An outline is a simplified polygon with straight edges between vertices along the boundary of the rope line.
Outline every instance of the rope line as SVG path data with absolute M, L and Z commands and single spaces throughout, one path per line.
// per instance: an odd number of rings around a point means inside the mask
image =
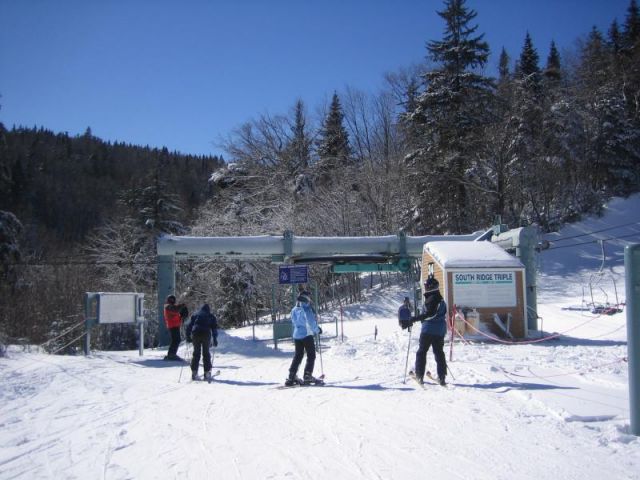
M 47 344 L 64 336 L 70 332 L 81 326 L 85 324 L 84 320 L 68 328 L 58 335 L 46 341 L 39 345 L 39 347 L 43 347 Z
M 82 334 L 72 340 L 66 344 L 50 353 L 52 355 L 57 353 L 62 350 L 68 346 L 72 344 L 86 335 L 86 333 L 82 333 Z
M 627 357 L 621 357 L 613 361 L 602 364 L 595 365 L 571 372 L 562 373 L 549 375 L 539 375 L 535 374 L 529 375 L 525 375 L 513 372 L 507 370 L 503 367 L 497 367 L 501 370 L 506 374 L 522 378 L 535 378 L 544 379 L 557 377 L 574 375 L 589 372 L 593 370 L 598 369 L 609 366 L 628 362 Z M 527 368 L 531 368 L 529 365 Z
M 481 335 L 499 343 L 508 344 L 529 344 L 538 343 L 560 337 L 570 332 L 587 324 L 600 317 L 602 315 L 596 315 L 588 320 L 563 332 L 551 335 L 537 339 L 530 340 L 516 341 L 512 341 L 504 340 L 498 337 L 491 335 L 485 333 L 481 331 L 465 319 L 464 320 L 465 324 L 467 325 L 476 332 Z

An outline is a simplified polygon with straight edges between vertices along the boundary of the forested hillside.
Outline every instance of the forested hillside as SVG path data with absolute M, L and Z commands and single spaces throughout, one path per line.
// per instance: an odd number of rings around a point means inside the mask
M 186 156 L 161 150 L 105 143 L 87 133 L 79 137 L 26 128 L 2 129 L 0 167 L 2 226 L 3 295 L 12 305 L 0 314 L 0 333 L 38 343 L 79 318 L 81 293 L 93 290 L 145 291 L 155 301 L 155 238 L 162 233 L 188 233 L 192 235 L 236 235 L 279 234 L 288 229 L 299 235 L 385 235 L 403 230 L 412 235 L 466 233 L 491 226 L 498 217 L 509 226 L 537 225 L 541 232 L 551 231 L 583 214 L 597 212 L 608 198 L 640 190 L 640 15 L 636 0 L 631 0 L 623 23 L 613 20 L 608 31 L 586 31 L 574 50 L 560 53 L 553 42 L 539 52 L 532 37 L 524 31 L 521 51 L 513 52 L 485 43 L 481 27 L 464 0 L 446 0 L 439 12 L 445 32 L 441 39 L 428 39 L 424 62 L 387 75 L 384 90 L 369 94 L 352 87 L 334 93 L 328 105 L 315 106 L 321 113 L 313 117 L 302 99 L 292 99 L 292 111 L 277 115 L 262 115 L 241 125 L 224 141 L 225 158 Z M 274 266 L 258 264 L 226 264 L 196 260 L 179 265 L 178 289 L 193 306 L 207 298 L 217 307 L 223 325 L 240 325 L 271 304 L 270 285 L 274 280 Z M 114 327 L 95 340 L 105 347 L 129 346 L 136 341 L 126 327 Z M 341 280 L 339 291 L 354 298 L 358 295 L 354 281 Z M 314 274 L 322 286 L 333 286 L 334 279 L 319 266 Z M 496 76 L 488 62 L 490 50 L 501 51 Z

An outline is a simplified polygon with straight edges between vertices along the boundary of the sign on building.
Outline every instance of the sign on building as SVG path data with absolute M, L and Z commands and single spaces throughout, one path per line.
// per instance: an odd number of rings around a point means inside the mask
M 516 276 L 515 271 L 504 271 L 471 270 L 467 271 L 458 271 L 453 274 L 453 295 L 455 304 L 476 307 L 512 307 L 517 305 L 516 282 Z

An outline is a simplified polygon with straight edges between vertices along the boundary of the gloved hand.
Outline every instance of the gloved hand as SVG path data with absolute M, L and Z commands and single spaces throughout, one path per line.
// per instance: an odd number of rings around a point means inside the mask
M 218 343 L 217 338 L 213 338 L 213 346 L 216 347 L 218 346 Z
M 192 338 L 191 336 L 187 336 L 186 338 L 186 342 L 188 343 L 192 343 Z
M 412 319 L 408 319 L 410 320 L 401 320 L 400 322 L 402 329 L 410 329 L 413 322 Z
M 322 334 L 323 332 L 322 328 L 319 326 L 318 327 L 318 334 Z

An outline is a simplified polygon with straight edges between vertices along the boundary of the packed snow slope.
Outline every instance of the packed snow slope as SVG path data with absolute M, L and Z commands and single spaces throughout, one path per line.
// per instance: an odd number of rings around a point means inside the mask
M 531 333 L 531 343 L 510 344 L 479 337 L 454 342 L 448 388 L 428 384 L 424 390 L 404 377 L 408 347 L 410 367 L 417 347 L 417 333 L 410 334 L 397 327 L 396 312 L 408 286 L 374 287 L 367 292 L 365 302 L 345 308 L 341 325 L 339 311 L 324 313 L 322 351 L 314 373 L 326 372 L 327 386 L 281 389 L 292 355 L 292 343 L 284 341 L 274 350 L 267 327 L 250 328 L 221 332 L 213 366 L 221 372 L 212 384 L 190 381 L 188 366 L 162 361 L 166 350 L 146 350 L 143 357 L 133 352 L 94 352 L 89 356 L 55 356 L 13 348 L 0 361 L 0 479 L 12 479 L 427 479 L 640 479 L 640 439 L 630 434 L 625 312 L 602 316 L 590 312 L 592 304 L 624 304 L 624 268 L 621 249 L 630 241 L 640 241 L 640 197 L 612 201 L 602 218 L 590 218 L 547 237 L 553 247 L 540 253 L 539 303 L 542 331 Z M 189 345 L 182 345 L 178 354 L 190 357 Z M 434 368 L 433 356 L 428 354 L 428 368 Z M 598 238 L 605 239 L 603 257 Z

